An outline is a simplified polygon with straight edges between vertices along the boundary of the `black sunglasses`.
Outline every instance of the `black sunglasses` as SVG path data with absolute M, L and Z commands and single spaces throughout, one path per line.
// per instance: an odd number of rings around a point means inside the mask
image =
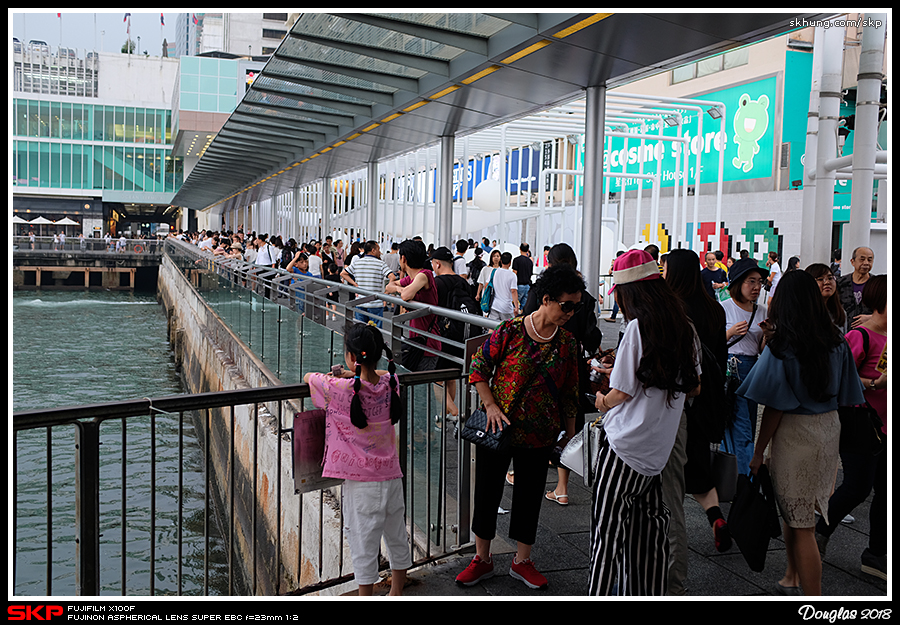
M 578 312 L 583 308 L 584 304 L 582 301 L 577 302 L 569 301 L 561 302 L 558 300 L 553 300 L 559 305 L 562 312 L 567 314 L 573 312 Z

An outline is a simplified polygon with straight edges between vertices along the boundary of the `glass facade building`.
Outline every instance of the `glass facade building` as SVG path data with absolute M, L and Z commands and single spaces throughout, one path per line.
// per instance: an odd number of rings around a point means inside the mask
M 180 83 L 178 108 L 182 110 L 200 111 L 230 114 L 238 103 L 238 78 L 239 64 L 237 60 L 209 57 L 181 57 Z
M 55 189 L 85 189 L 174 193 L 180 187 L 183 177 L 182 161 L 171 154 L 171 114 L 170 110 L 26 99 L 14 99 L 13 150 L 13 185 L 19 187 L 37 187 Z

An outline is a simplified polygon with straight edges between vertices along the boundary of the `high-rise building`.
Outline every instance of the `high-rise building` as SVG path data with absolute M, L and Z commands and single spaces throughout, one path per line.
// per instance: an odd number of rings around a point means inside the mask
M 169 204 L 183 181 L 245 93 L 246 86 L 285 35 L 287 14 L 184 13 L 177 16 L 175 43 L 166 49 L 170 57 L 88 52 L 79 57 L 77 51 L 36 42 L 23 44 L 14 39 L 12 152 L 13 156 L 13 213 L 28 222 L 39 216 L 54 221 L 67 217 L 81 224 L 85 236 L 101 236 L 108 231 L 149 232 L 161 221 L 195 229 L 194 215 L 181 215 Z

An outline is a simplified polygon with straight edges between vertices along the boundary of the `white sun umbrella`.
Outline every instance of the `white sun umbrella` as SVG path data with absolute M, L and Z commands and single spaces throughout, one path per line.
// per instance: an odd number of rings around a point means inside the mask
M 40 226 L 47 225 L 53 225 L 53 222 L 40 216 L 28 222 L 31 225 L 39 225 L 39 236 L 42 236 Z
M 13 224 L 17 226 L 17 225 L 28 224 L 28 221 L 22 218 L 17 215 L 13 215 L 12 222 Z M 21 234 L 21 230 L 17 229 L 18 233 Z
M 55 222 L 55 225 L 64 227 L 64 232 L 69 233 L 65 228 L 71 226 L 79 226 L 78 222 L 75 221 L 67 217 L 63 217 L 65 218 L 59 220 Z

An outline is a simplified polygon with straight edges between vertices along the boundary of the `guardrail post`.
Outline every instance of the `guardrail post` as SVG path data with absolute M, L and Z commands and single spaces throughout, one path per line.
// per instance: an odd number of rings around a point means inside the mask
M 99 445 L 99 421 L 77 421 L 76 429 L 76 587 L 79 596 L 99 596 L 100 567 L 99 562 L 99 473 Z

